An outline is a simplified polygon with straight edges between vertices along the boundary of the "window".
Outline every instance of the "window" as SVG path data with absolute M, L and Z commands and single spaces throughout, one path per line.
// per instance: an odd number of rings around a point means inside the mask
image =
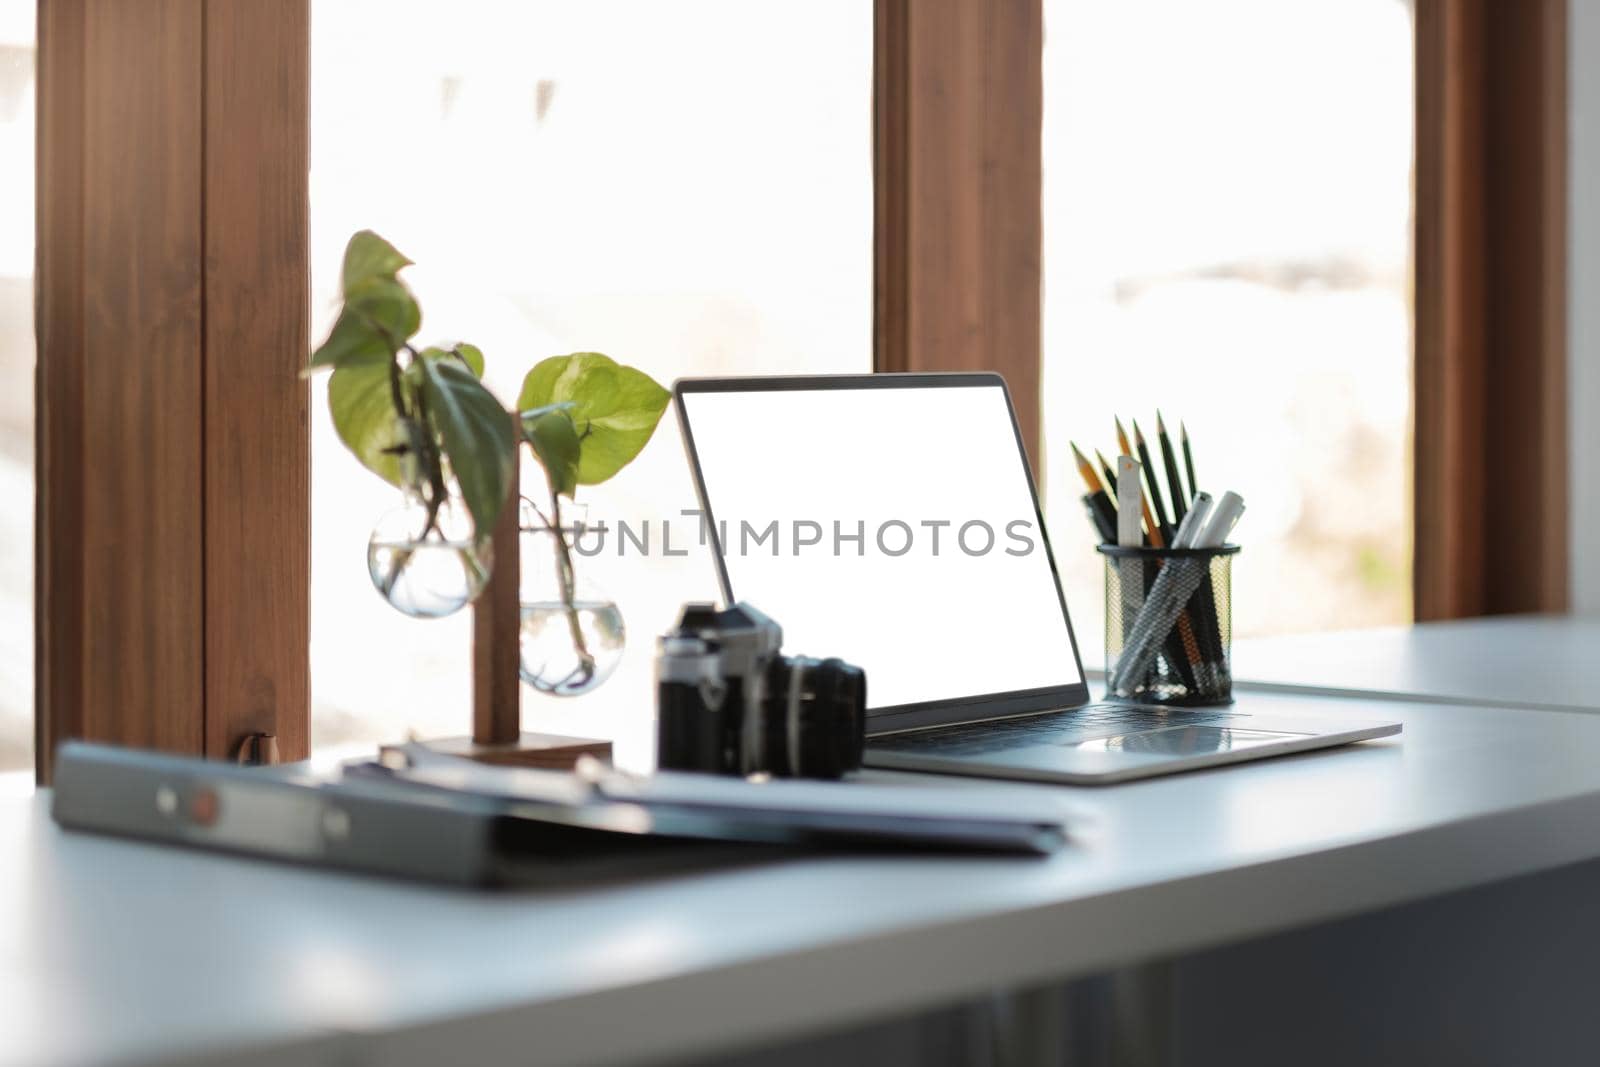
M 544 356 L 595 349 L 667 382 L 689 374 L 868 371 L 872 368 L 871 5 L 846 0 L 775 7 L 722 0 L 675 3 L 533 3 L 317 0 L 313 5 L 311 231 L 314 340 L 329 327 L 343 243 L 355 229 L 375 228 L 419 264 L 407 273 L 423 307 L 423 339 L 470 339 L 486 351 L 489 386 L 510 403 L 526 370 Z M 312 684 L 314 745 L 470 732 L 470 612 L 437 621 L 413 621 L 390 610 L 370 588 L 363 559 L 369 529 L 398 496 L 345 454 L 327 417 L 324 379 L 313 394 Z M 696 543 L 687 557 L 663 557 L 657 531 L 650 555 L 609 549 L 579 567 L 620 603 L 628 647 L 617 673 L 600 690 L 570 703 L 524 691 L 524 724 L 531 729 L 617 738 L 623 761 L 648 751 L 653 643 L 686 597 L 716 597 L 712 561 Z M 658 522 L 694 505 L 692 489 L 670 413 L 641 459 L 600 489 L 586 491 L 591 521 Z
M 0 644 L 0 763 L 0 771 L 18 770 L 32 765 L 33 727 L 33 569 L 34 565 L 33 372 L 35 358 L 33 324 L 34 179 L 34 89 L 35 5 L 9 4 L 0 9 L 0 158 L 7 162 L 0 170 L 0 502 Z
M 1048 510 L 1081 643 L 1092 660 L 1102 640 L 1102 571 L 1079 499 L 1083 490 L 1066 445 L 1068 440 L 1114 453 L 1113 413 L 1137 418 L 1153 448 L 1157 407 L 1175 433 L 1180 417 L 1191 433 L 1202 489 L 1240 491 L 1249 507 L 1239 536 L 1250 565 L 1234 569 L 1235 625 L 1241 635 L 1406 622 L 1410 616 L 1409 426 L 1410 362 L 1409 250 L 1413 104 L 1411 11 L 1403 0 L 1329 0 L 1289 5 L 1263 0 L 1108 4 L 1087 0 L 1046 0 L 1044 71 L 1044 427 Z

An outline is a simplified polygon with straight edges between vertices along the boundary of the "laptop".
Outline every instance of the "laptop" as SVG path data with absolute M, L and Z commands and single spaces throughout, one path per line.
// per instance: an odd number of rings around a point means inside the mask
M 993 373 L 682 379 L 674 387 L 676 408 L 724 598 L 749 602 L 781 623 L 786 654 L 836 656 L 863 667 L 868 681 L 867 766 L 1075 784 L 1105 784 L 1333 746 L 1399 733 L 1400 723 L 1253 712 L 1246 701 L 1215 709 L 1092 702 L 1021 436 L 1003 379 Z

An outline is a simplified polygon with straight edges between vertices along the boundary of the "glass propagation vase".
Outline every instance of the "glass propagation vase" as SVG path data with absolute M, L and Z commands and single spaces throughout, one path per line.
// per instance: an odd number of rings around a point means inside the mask
M 418 496 L 408 493 L 402 503 L 379 518 L 369 537 L 367 556 L 369 576 L 375 589 L 394 609 L 414 618 L 440 618 L 453 614 L 479 596 L 489 579 L 492 561 L 490 543 L 474 541 L 473 525 L 464 503 L 458 498 L 447 498 L 430 521 L 429 508 Z
M 561 697 L 578 696 L 595 690 L 613 674 L 622 657 L 626 638 L 624 622 L 618 606 L 599 586 L 581 573 L 585 561 L 576 549 L 581 537 L 594 532 L 588 526 L 586 508 L 568 503 L 561 508 L 557 527 L 526 502 L 521 510 L 520 561 L 521 565 L 519 674 L 525 683 L 540 693 Z

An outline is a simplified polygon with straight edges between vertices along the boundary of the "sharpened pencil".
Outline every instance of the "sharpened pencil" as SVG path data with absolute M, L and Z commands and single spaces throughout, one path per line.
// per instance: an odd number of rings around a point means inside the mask
M 1186 497 L 1172 445 L 1161 415 L 1158 409 L 1156 428 L 1159 449 L 1161 453 L 1172 504 L 1172 520 L 1175 528 L 1181 525 L 1187 510 L 1185 501 Z
M 1101 452 L 1097 448 L 1096 457 L 1100 464 L 1105 480 L 1109 494 L 1114 498 L 1117 490 L 1116 476 L 1113 469 Z
M 1088 491 L 1090 494 L 1105 490 L 1093 466 L 1076 446 L 1075 444 L 1069 441 L 1069 447 L 1073 455 L 1079 471 Z
M 1093 524 L 1103 543 L 1111 544 L 1116 542 L 1117 519 L 1116 504 L 1102 486 L 1093 467 L 1073 443 L 1068 442 L 1076 461 L 1080 474 L 1088 490 L 1083 499 Z
M 1146 440 L 1135 419 L 1132 422 L 1137 451 L 1143 468 L 1144 481 L 1149 493 L 1150 500 L 1164 541 L 1170 541 L 1172 530 L 1159 485 L 1159 475 L 1151 460 L 1151 456 Z

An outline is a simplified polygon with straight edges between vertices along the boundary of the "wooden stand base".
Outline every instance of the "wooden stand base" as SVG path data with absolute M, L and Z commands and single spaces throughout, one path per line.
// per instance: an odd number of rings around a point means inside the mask
M 423 741 L 424 746 L 441 754 L 465 757 L 487 764 L 565 770 L 571 768 L 581 756 L 589 755 L 609 765 L 612 755 L 612 743 L 608 741 L 528 732 L 522 732 L 518 741 L 501 744 L 486 744 L 475 742 L 470 736 Z

